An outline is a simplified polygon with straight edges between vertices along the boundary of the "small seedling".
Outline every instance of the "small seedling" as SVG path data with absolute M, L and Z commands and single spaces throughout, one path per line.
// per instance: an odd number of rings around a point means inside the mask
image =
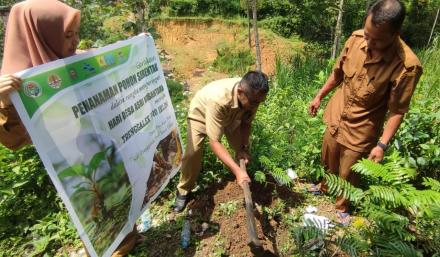
M 225 203 L 221 203 L 220 206 L 220 212 L 223 214 L 227 216 L 232 216 L 237 210 L 238 202 L 237 200 L 233 200 Z

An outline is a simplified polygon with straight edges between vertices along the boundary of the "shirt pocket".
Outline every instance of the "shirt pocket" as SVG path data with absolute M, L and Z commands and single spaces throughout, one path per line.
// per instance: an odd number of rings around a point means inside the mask
M 344 75 L 344 83 L 348 85 L 350 85 L 352 81 L 352 80 L 356 73 L 356 69 L 351 65 L 350 64 L 349 59 L 347 58 L 342 67 L 342 68 Z
M 362 74 L 357 76 L 354 89 L 355 94 L 355 100 L 359 105 L 364 106 L 369 106 L 371 105 L 375 95 L 376 89 L 374 82 L 374 77 L 371 77 L 366 74 Z

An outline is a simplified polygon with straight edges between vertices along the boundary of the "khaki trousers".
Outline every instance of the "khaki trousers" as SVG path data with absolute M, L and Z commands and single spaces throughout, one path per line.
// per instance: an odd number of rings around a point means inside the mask
M 205 125 L 196 121 L 188 120 L 186 152 L 183 159 L 179 183 L 177 188 L 180 195 L 187 195 L 194 187 L 202 167 L 203 149 L 204 140 L 207 136 L 205 133 Z M 240 122 L 232 124 L 234 125 L 225 129 L 225 135 L 231 148 L 236 152 L 240 149 L 241 143 Z
M 324 135 L 322 149 L 322 161 L 324 166 L 326 170 L 348 181 L 355 186 L 359 185 L 360 179 L 360 175 L 352 171 L 351 167 L 359 160 L 367 156 L 367 153 L 362 153 L 351 150 L 344 146 L 338 143 L 334 137 L 330 133 L 327 128 Z M 336 197 L 336 209 L 340 211 L 345 212 L 349 211 L 350 204 L 348 200 L 342 197 Z M 325 192 L 328 191 L 324 181 L 321 185 L 321 190 Z

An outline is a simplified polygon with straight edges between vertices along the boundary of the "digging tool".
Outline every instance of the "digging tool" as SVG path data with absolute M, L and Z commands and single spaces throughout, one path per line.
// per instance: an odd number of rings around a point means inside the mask
M 256 229 L 254 211 L 253 207 L 253 203 L 249 186 L 249 182 L 243 182 L 242 187 L 244 192 L 247 217 L 247 228 L 249 239 L 249 240 L 248 244 L 252 247 L 256 247 L 260 248 L 261 244 L 257 236 Z M 244 160 L 240 158 L 240 168 L 244 171 L 246 171 L 246 165 Z

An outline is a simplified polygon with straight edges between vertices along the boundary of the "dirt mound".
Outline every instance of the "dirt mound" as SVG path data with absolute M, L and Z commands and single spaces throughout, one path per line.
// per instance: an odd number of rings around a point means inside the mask
M 219 47 L 232 44 L 238 48 L 244 48 L 248 47 L 247 27 L 240 24 L 228 23 L 217 20 L 171 19 L 164 20 L 154 20 L 152 25 L 158 33 L 159 37 L 156 41 L 158 45 L 170 55 L 172 59 L 170 63 L 176 76 L 190 85 L 191 91 L 195 91 L 208 82 L 213 80 L 227 77 L 228 75 L 212 71 L 210 67 L 217 56 L 217 50 Z M 275 65 L 277 56 L 283 59 L 287 60 L 295 53 L 302 49 L 303 43 L 283 38 L 260 28 L 260 41 L 262 56 L 262 70 L 269 75 L 273 75 L 275 71 Z M 256 52 L 254 46 L 252 51 Z
M 207 221 L 208 224 L 218 224 L 220 236 L 203 242 L 203 253 L 199 256 L 208 256 L 215 251 L 216 243 L 218 243 L 218 238 L 221 237 L 222 247 L 226 254 L 234 253 L 235 256 L 252 256 L 252 252 L 248 244 L 248 240 L 246 218 L 246 214 L 242 190 L 235 182 L 228 182 L 224 188 L 215 192 L 209 192 L 192 202 L 188 206 L 199 219 Z M 263 231 L 263 225 L 260 219 L 256 223 L 257 235 L 264 249 L 274 253 L 274 248 L 270 238 L 266 237 Z M 231 206 L 229 211 L 219 209 L 225 209 L 228 204 Z M 225 215 L 217 215 L 219 214 L 227 214 Z
M 252 249 L 248 244 L 248 239 L 246 219 L 246 212 L 244 202 L 244 195 L 242 189 L 233 181 L 226 181 L 219 185 L 214 185 L 201 195 L 196 195 L 192 201 L 188 204 L 187 208 L 191 209 L 193 214 L 191 220 L 193 231 L 202 231 L 203 223 L 208 224 L 210 228 L 202 235 L 198 234 L 199 249 L 187 256 L 283 256 L 279 252 L 279 245 L 289 240 L 287 228 L 279 224 L 276 216 L 269 219 L 266 215 L 262 213 L 262 205 L 270 209 L 275 203 L 276 199 L 283 198 L 289 198 L 294 199 L 296 195 L 288 191 L 281 188 L 276 188 L 271 184 L 264 185 L 257 183 L 253 183 L 251 187 L 253 200 L 256 206 L 258 206 L 255 210 L 257 235 L 262 245 L 264 251 Z

